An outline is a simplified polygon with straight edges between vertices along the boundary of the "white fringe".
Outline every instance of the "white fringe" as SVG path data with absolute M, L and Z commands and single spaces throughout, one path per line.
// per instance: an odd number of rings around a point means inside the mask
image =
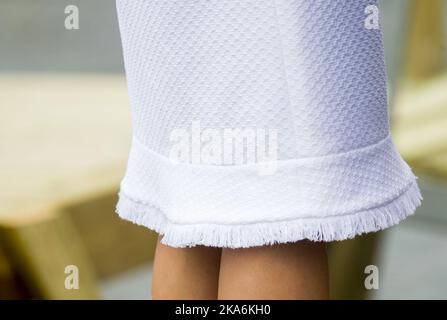
M 421 203 L 422 196 L 415 180 L 403 194 L 381 206 L 358 212 L 354 214 L 319 218 L 299 218 L 295 220 L 234 225 L 214 224 L 177 224 L 166 219 L 165 215 L 156 207 L 130 199 L 121 192 L 116 211 L 120 217 L 139 225 L 147 227 L 162 235 L 162 243 L 172 247 L 189 247 L 200 245 L 215 247 L 236 248 L 242 248 L 280 243 L 294 242 L 305 239 L 328 242 L 349 239 L 361 234 L 382 230 L 397 224 L 413 213 Z

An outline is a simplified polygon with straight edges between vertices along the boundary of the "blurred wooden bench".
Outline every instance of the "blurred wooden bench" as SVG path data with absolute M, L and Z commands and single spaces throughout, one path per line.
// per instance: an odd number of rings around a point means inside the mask
M 0 297 L 8 295 L 5 288 L 9 288 L 9 296 L 65 299 L 70 298 L 99 298 L 97 280 L 151 259 L 154 246 L 154 234 L 131 224 L 120 220 L 114 213 L 118 184 L 124 172 L 131 132 L 126 85 L 123 75 L 71 74 L 0 74 L 0 98 L 2 102 L 0 124 L 0 186 L 0 285 Z M 64 286 L 66 265 L 77 265 L 80 272 L 80 285 L 78 290 L 67 290 Z
M 401 78 L 393 104 L 393 135 L 396 143 L 402 154 L 415 170 L 426 175 L 447 178 L 447 78 L 446 65 L 447 53 L 446 49 L 445 8 L 445 2 L 441 0 L 426 1 L 418 0 L 413 3 L 410 20 L 412 22 L 409 26 L 409 36 Z

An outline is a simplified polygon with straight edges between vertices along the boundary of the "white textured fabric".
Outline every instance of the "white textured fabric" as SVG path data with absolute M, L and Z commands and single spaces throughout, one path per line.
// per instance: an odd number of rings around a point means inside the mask
M 245 247 L 308 239 L 320 241 L 342 240 L 362 233 L 380 230 L 397 223 L 412 213 L 420 203 L 421 197 L 414 175 L 395 149 L 389 134 L 385 72 L 380 29 L 365 27 L 369 6 L 377 3 L 368 0 L 116 0 L 132 111 L 134 134 L 126 174 L 122 182 L 117 210 L 121 217 L 151 228 L 164 235 L 162 242 L 175 247 L 202 245 L 225 247 Z M 231 135 L 239 132 L 239 140 Z

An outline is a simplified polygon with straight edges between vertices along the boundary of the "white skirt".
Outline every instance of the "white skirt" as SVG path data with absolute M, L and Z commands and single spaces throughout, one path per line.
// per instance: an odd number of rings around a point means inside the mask
M 235 248 L 290 242 L 306 239 L 317 241 L 344 240 L 363 233 L 377 231 L 396 224 L 415 211 L 422 200 L 415 176 L 396 150 L 390 137 L 387 104 L 386 80 L 381 33 L 377 23 L 377 9 L 375 0 L 336 1 L 322 0 L 117 0 L 118 13 L 133 120 L 133 139 L 125 176 L 121 184 L 117 212 L 123 218 L 161 233 L 163 244 L 175 247 L 202 245 Z

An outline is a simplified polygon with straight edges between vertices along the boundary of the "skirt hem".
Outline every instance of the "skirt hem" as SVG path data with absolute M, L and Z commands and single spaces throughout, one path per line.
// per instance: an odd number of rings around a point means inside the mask
M 160 209 L 153 205 L 134 200 L 122 192 L 120 193 L 116 211 L 121 218 L 146 227 L 153 230 L 162 235 L 161 243 L 173 247 L 189 247 L 200 245 L 213 247 L 240 248 L 295 242 L 306 239 L 313 241 L 321 241 L 326 242 L 346 240 L 362 234 L 382 230 L 397 224 L 413 213 L 421 203 L 422 197 L 415 179 L 404 192 L 392 200 L 381 205 L 351 214 L 317 218 L 298 218 L 293 220 L 264 222 L 245 224 L 225 224 L 211 223 L 181 224 L 170 221 Z

